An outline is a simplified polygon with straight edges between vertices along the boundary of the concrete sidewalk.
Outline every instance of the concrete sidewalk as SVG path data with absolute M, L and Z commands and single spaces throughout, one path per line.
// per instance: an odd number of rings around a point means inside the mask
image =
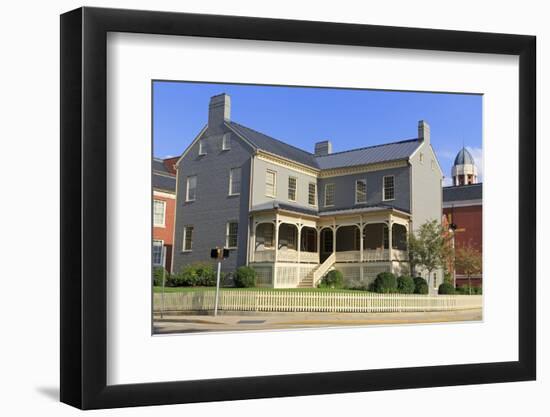
M 181 315 L 167 314 L 161 319 L 160 314 L 154 313 L 154 334 L 188 333 L 220 331 L 245 331 L 323 327 L 333 327 L 404 324 L 477 321 L 482 320 L 482 309 L 472 309 L 467 310 L 440 312 L 414 312 L 392 313 L 273 313 L 241 314 L 236 313 L 230 314 L 226 312 L 222 315 L 215 316 L 211 315 Z

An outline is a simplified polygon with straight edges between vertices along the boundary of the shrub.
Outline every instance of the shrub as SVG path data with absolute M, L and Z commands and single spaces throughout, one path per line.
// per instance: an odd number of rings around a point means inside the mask
M 429 290 L 429 288 L 427 282 L 424 278 L 420 277 L 415 277 L 414 279 L 414 283 L 415 287 L 414 292 L 416 294 L 428 294 Z
M 153 271 L 153 285 L 156 286 L 162 286 L 163 273 L 163 269 L 165 271 L 165 285 L 168 286 L 170 281 L 170 276 L 169 272 L 165 270 L 164 269 L 163 267 L 155 267 Z
M 321 280 L 318 285 L 319 288 L 342 288 L 344 281 L 342 272 L 337 270 L 333 270 L 328 272 Z
M 212 286 L 216 285 L 216 273 L 210 264 L 202 263 L 194 263 L 186 266 L 182 268 L 181 272 L 171 277 L 171 283 L 175 286 Z
M 399 293 L 406 294 L 411 294 L 413 293 L 415 288 L 415 284 L 413 278 L 409 276 L 401 276 L 397 278 L 397 289 Z
M 197 276 L 197 286 L 216 286 L 216 272 L 211 264 L 205 263 L 198 263 L 193 265 Z
M 374 288 L 377 293 L 393 293 L 397 292 L 397 282 L 394 274 L 389 272 L 383 272 L 378 274 L 374 282 Z
M 244 288 L 255 287 L 256 285 L 256 272 L 253 268 L 245 266 L 240 266 L 236 271 L 234 277 L 234 283 L 236 287 Z
M 445 282 L 441 284 L 438 289 L 438 294 L 442 295 L 446 295 L 455 294 L 455 289 L 453 285 L 447 282 Z
M 470 295 L 470 288 L 467 284 L 457 288 L 456 291 L 457 293 L 465 295 Z M 482 288 L 480 287 L 472 286 L 471 289 L 471 295 L 481 295 L 482 293 Z

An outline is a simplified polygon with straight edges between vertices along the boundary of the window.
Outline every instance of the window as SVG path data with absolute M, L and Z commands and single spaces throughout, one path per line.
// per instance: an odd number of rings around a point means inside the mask
M 367 192 L 366 194 L 367 186 L 365 178 L 360 180 L 356 180 L 355 195 L 355 203 L 357 204 L 366 203 L 367 201 Z
M 432 158 L 431 163 L 431 169 L 434 170 L 435 168 L 435 162 Z
M 297 181 L 296 177 L 289 176 L 288 181 L 288 199 L 292 201 L 296 201 Z
M 275 197 L 276 195 L 276 172 L 267 169 L 266 174 L 266 195 L 271 197 Z
M 152 256 L 153 264 L 157 266 L 162 265 L 163 261 L 162 256 L 163 258 L 163 241 L 161 240 L 153 240 Z
M 394 189 L 394 176 L 392 175 L 390 176 L 384 176 L 383 179 L 383 201 L 392 200 L 395 198 Z
M 197 177 L 195 176 L 189 176 L 191 177 L 187 177 L 187 186 L 186 201 L 195 201 L 196 197 Z
M 424 159 L 424 154 L 421 152 L 420 151 L 419 158 L 420 163 L 424 164 L 423 163 Z
M 241 186 L 241 168 L 231 168 L 230 171 L 229 191 L 229 195 L 238 195 L 240 194 Z
M 191 251 L 192 249 L 193 229 L 195 228 L 192 226 L 186 226 L 184 227 L 183 238 L 183 246 L 182 250 L 185 251 Z
M 316 183 L 311 183 L 310 181 L 308 188 L 308 203 L 311 205 L 316 205 Z
M 165 225 L 165 214 L 166 202 L 161 200 L 154 200 L 153 209 L 153 223 L 155 227 L 164 227 Z
M 225 133 L 222 138 L 222 150 L 229 150 L 230 148 L 230 133 Z
M 227 223 L 226 232 L 226 247 L 229 248 L 237 248 L 238 234 L 238 223 L 236 222 L 229 222 Z
M 205 155 L 207 154 L 206 150 L 206 146 L 203 140 L 199 140 L 199 155 Z
M 325 184 L 325 206 L 332 206 L 334 205 L 335 195 L 335 183 Z

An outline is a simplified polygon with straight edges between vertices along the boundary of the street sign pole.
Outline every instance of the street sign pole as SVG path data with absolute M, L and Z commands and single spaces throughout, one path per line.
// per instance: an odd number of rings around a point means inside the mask
M 218 306 L 219 299 L 220 281 L 221 261 L 218 261 L 217 270 L 216 292 L 215 307 L 214 315 L 217 316 Z
M 165 306 L 165 267 L 166 251 L 166 247 L 164 246 L 163 245 L 161 254 L 162 262 L 162 290 L 161 297 L 162 301 L 161 308 L 161 320 L 163 317 Z

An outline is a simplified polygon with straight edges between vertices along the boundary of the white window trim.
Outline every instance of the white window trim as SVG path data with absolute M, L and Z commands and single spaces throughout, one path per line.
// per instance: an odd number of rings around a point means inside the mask
M 237 232 L 238 230 L 238 221 L 236 220 L 231 220 L 226 223 L 226 232 L 225 247 L 228 249 L 237 249 L 238 247 L 238 231 L 237 234 L 237 246 L 229 246 L 229 228 L 230 224 L 235 223 L 237 224 Z
M 295 176 L 289 175 L 288 179 L 288 183 L 287 196 L 289 201 L 295 202 L 297 201 L 298 191 L 298 178 Z M 291 199 L 288 195 L 290 190 L 290 180 L 292 177 L 295 181 L 294 198 L 295 199 Z
M 419 161 L 422 165 L 424 162 L 424 154 L 425 153 L 421 152 L 419 154 Z
M 161 263 L 154 263 L 154 258 L 152 255 L 152 260 L 153 266 L 158 267 L 158 266 L 165 267 L 162 262 L 163 262 L 162 255 L 163 255 L 164 247 L 164 240 L 160 239 L 153 239 L 153 245 L 154 247 L 154 242 L 159 242 L 161 243 L 160 248 L 161 246 Z M 153 253 L 152 254 L 153 256 Z
M 203 139 L 199 139 L 199 156 L 202 156 L 207 155 L 204 144 L 204 140 Z
M 317 205 L 317 184 L 314 182 L 309 182 L 308 185 L 308 204 L 313 207 L 316 207 Z M 314 202 L 313 204 L 309 203 L 309 191 L 310 185 L 314 185 Z
M 265 184 L 266 188 L 265 193 L 266 196 L 272 198 L 276 198 L 277 190 L 277 172 L 273 170 L 267 169 L 266 172 L 266 179 Z M 272 173 L 273 175 L 273 191 L 274 193 L 272 195 L 267 193 L 267 175 L 268 173 Z
M 365 179 L 357 179 L 355 182 L 355 204 L 366 204 L 367 202 L 367 180 Z M 360 182 L 364 182 L 365 186 L 365 201 L 359 202 L 357 198 L 358 196 L 358 189 L 357 184 Z
M 193 240 L 194 226 L 192 225 L 185 225 L 183 229 L 182 249 L 182 252 L 192 252 L 192 248 L 193 244 L 192 245 Z M 186 240 L 186 234 L 187 230 L 190 226 L 193 229 L 191 239 L 191 249 L 185 249 L 186 245 L 185 246 Z
M 382 183 L 382 193 L 383 201 L 391 201 L 395 200 L 395 175 L 385 175 L 387 176 L 383 176 Z M 388 177 L 393 177 L 393 198 L 387 199 L 385 193 L 386 195 L 385 188 L 385 178 L 387 178 Z
M 166 201 L 157 199 L 154 199 L 153 206 L 153 226 L 156 227 L 165 228 L 166 226 Z M 155 208 L 154 210 L 155 203 L 162 203 L 163 207 L 163 223 L 161 224 L 156 224 L 155 221 Z
M 333 204 L 327 204 L 327 197 L 328 193 L 327 192 L 327 188 L 329 185 L 333 185 L 334 187 L 334 199 L 335 197 L 335 192 L 336 188 L 335 183 L 329 183 L 325 184 L 324 204 L 324 207 L 332 207 L 335 205 L 333 201 Z
M 237 169 L 241 170 L 241 180 L 240 178 L 241 187 L 242 189 L 242 171 L 240 167 L 233 167 L 235 168 L 230 168 L 229 177 L 229 190 L 228 195 L 231 196 L 236 196 L 240 195 L 240 192 L 236 193 L 233 192 L 232 187 L 232 182 L 233 170 Z
M 191 178 L 197 178 L 196 174 L 191 176 L 188 176 L 186 179 L 186 197 L 185 201 L 187 202 L 191 202 L 196 200 L 196 191 L 198 182 L 196 179 L 195 184 L 195 197 L 191 200 L 189 197 L 189 182 Z
M 230 142 L 230 133 L 225 133 L 222 137 L 222 151 L 226 151 L 231 149 Z

